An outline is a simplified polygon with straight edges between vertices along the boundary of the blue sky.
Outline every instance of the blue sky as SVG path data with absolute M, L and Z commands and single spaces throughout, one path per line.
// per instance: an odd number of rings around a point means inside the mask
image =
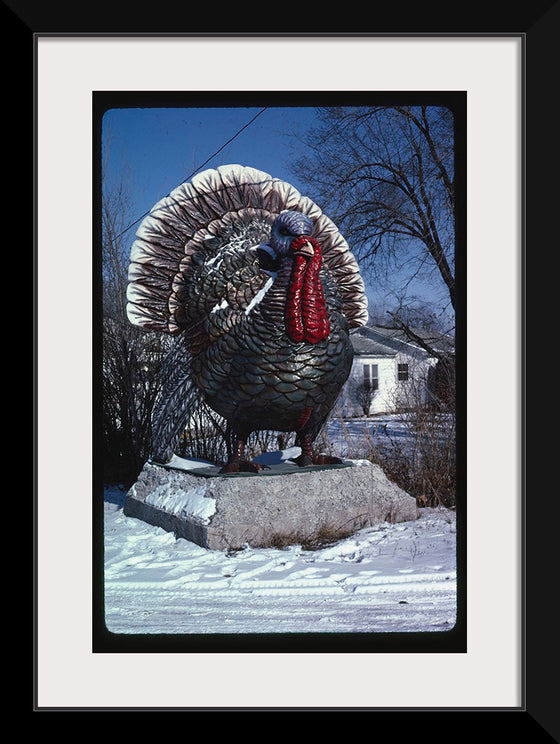
M 204 163 L 204 169 L 232 162 L 253 166 L 291 183 L 305 195 L 306 187 L 300 184 L 290 169 L 291 160 L 301 151 L 297 137 L 313 124 L 317 114 L 315 107 L 277 106 L 266 109 L 230 143 L 220 149 L 244 127 L 262 110 L 261 106 L 254 107 L 198 108 L 115 108 L 105 111 L 102 122 L 102 140 L 108 154 L 105 177 L 110 181 L 126 171 L 128 187 L 133 206 L 132 222 L 150 210 L 154 204 L 169 193 Z M 384 312 L 394 301 L 385 289 L 373 282 L 363 273 L 370 301 L 382 306 Z M 435 287 L 425 282 L 418 282 L 410 288 L 416 294 L 440 307 L 444 300 L 439 299 L 441 285 Z M 138 223 L 129 232 L 131 243 Z M 218 149 L 220 153 L 208 160 Z
M 109 142 L 111 171 L 118 173 L 122 166 L 129 166 L 134 199 L 142 214 L 185 179 L 261 111 L 262 107 L 255 108 L 113 109 L 106 112 L 103 119 L 104 142 Z M 289 168 L 289 161 L 294 152 L 295 142 L 291 136 L 308 127 L 315 117 L 315 108 L 288 107 L 267 109 L 230 143 L 206 164 L 205 169 L 230 162 L 254 166 L 299 187 Z

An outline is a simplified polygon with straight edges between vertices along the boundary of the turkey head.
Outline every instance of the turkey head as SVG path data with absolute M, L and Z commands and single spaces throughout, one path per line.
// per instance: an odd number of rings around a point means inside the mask
M 330 327 L 320 272 L 322 261 L 321 249 L 318 240 L 311 235 L 313 226 L 311 219 L 305 214 L 292 211 L 285 211 L 280 214 L 273 224 L 269 243 L 259 246 L 259 260 L 262 268 L 278 267 L 284 264 L 292 264 L 286 301 L 285 316 L 286 332 L 293 343 L 303 342 L 314 344 L 329 337 Z

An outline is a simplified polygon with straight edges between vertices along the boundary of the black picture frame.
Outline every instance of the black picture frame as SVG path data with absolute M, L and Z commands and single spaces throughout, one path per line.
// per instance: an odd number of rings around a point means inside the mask
M 554 190 L 547 187 L 552 177 L 555 152 L 549 145 L 556 138 L 553 117 L 542 114 L 542 104 L 550 95 L 549 87 L 556 68 L 555 46 L 558 36 L 560 11 L 558 2 L 536 2 L 515 8 L 504 3 L 493 6 L 470 4 L 466 16 L 450 18 L 437 7 L 428 12 L 423 6 L 405 17 L 374 19 L 375 33 L 421 34 L 519 34 L 523 40 L 525 53 L 524 66 L 524 180 L 525 228 L 523 257 L 526 270 L 526 245 L 545 246 L 549 243 L 549 228 L 542 214 L 553 214 Z M 540 520 L 540 504 L 527 499 L 527 468 L 525 464 L 523 481 L 525 526 L 523 540 L 524 587 L 524 664 L 523 704 L 518 710 L 497 710 L 439 711 L 437 715 L 462 714 L 466 725 L 499 726 L 504 736 L 508 726 L 519 735 L 530 735 L 532 740 L 558 740 L 558 720 L 554 680 L 548 672 L 558 647 L 552 604 L 543 608 L 538 598 L 547 596 L 547 578 L 540 568 L 550 563 L 550 546 L 554 544 L 554 520 Z M 22 85 L 28 92 L 20 106 L 29 125 L 11 133 L 19 143 L 19 166 L 13 174 L 13 188 L 20 193 L 31 191 L 35 163 L 33 150 L 35 106 L 28 89 L 34 89 L 36 75 L 34 45 L 37 34 L 55 35 L 177 32 L 178 16 L 174 14 L 174 28 L 170 31 L 166 17 L 152 18 L 137 12 L 132 17 L 127 9 L 100 2 L 86 9 L 67 3 L 55 3 L 31 8 L 10 0 L 1 6 L 5 33 L 13 43 L 4 49 L 5 59 L 9 57 L 10 69 L 18 71 L 5 81 L 5 95 L 12 100 L 20 100 Z M 523 279 L 523 378 L 525 382 L 528 341 L 526 325 L 526 283 Z M 524 381 L 523 388 L 523 430 L 522 455 L 526 459 L 527 413 Z M 35 247 L 35 227 L 27 221 L 26 242 Z M 403 733 L 408 723 L 417 724 L 418 716 L 398 717 Z M 214 31 L 209 34 L 246 33 L 244 28 L 236 32 L 226 21 L 224 31 Z M 362 33 L 341 28 L 346 24 L 337 20 L 337 34 Z M 34 682 L 31 710 L 38 713 L 36 687 Z M 539 494 L 539 478 L 532 473 L 533 493 Z M 300 29 L 298 33 L 321 33 L 314 22 L 310 32 Z M 32 309 L 31 324 L 35 334 L 37 319 Z M 31 486 L 36 499 L 36 475 L 34 471 Z M 32 369 L 36 372 L 36 349 L 34 344 Z M 37 443 L 34 435 L 32 444 L 35 455 Z M 34 417 L 37 409 L 33 404 L 31 413 Z M 541 297 L 552 295 L 542 291 Z M 36 628 L 32 638 L 36 644 Z

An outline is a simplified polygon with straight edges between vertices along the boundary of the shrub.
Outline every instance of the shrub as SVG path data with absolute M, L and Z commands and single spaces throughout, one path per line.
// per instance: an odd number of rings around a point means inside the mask
M 337 415 L 332 422 L 341 433 L 337 441 L 330 440 L 326 446 L 330 454 L 337 454 L 353 459 L 367 459 L 381 467 L 389 479 L 415 498 L 419 506 L 454 506 L 456 501 L 456 472 L 455 417 L 452 412 L 443 413 L 430 409 L 419 410 L 398 413 L 389 417 L 374 417 L 362 420 L 362 426 L 355 421 L 349 422 Z M 327 428 L 322 438 L 326 439 Z

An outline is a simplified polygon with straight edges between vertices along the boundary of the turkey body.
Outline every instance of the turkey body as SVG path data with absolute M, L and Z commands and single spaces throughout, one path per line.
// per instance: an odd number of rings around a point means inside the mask
M 328 337 L 315 343 L 293 342 L 287 333 L 284 315 L 287 298 L 290 269 L 288 265 L 280 269 L 262 300 L 246 314 L 241 312 L 239 319 L 227 332 L 215 337 L 193 361 L 194 378 L 210 406 L 230 423 L 233 430 L 243 438 L 255 430 L 276 430 L 284 432 L 305 431 L 315 437 L 334 405 L 351 370 L 353 353 L 348 332 L 348 323 L 334 301 L 327 308 L 331 331 Z M 216 310 L 208 325 L 219 325 L 224 310 Z M 325 271 L 322 281 L 330 281 Z
M 336 227 L 313 202 L 286 183 L 255 169 L 234 165 L 206 171 L 156 205 L 140 227 L 131 252 L 127 308 L 129 319 L 135 324 L 175 335 L 177 339 L 164 366 L 163 391 L 153 416 L 154 460 L 165 462 L 171 457 L 177 437 L 184 430 L 194 392 L 227 422 L 229 459 L 223 472 L 248 469 L 243 450 L 249 433 L 261 430 L 295 432 L 303 453 L 297 463 L 304 466 L 314 462 L 313 442 L 328 417 L 351 371 L 353 353 L 348 329 L 365 323 L 367 302 L 357 263 Z

